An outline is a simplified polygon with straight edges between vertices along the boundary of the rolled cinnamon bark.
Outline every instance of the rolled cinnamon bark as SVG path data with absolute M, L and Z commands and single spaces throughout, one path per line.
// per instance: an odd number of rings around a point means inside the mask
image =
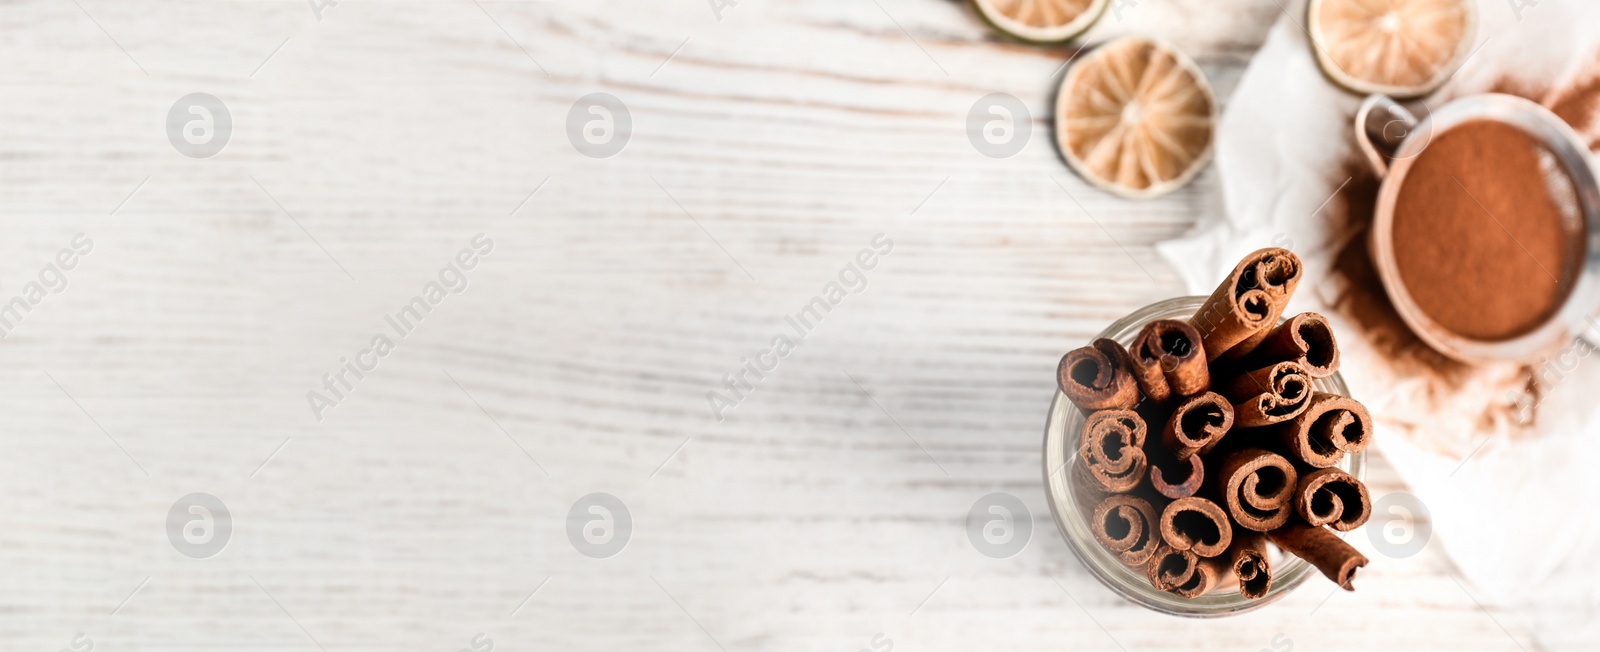
M 1159 547 L 1148 561 L 1145 568 L 1147 577 L 1156 589 L 1164 591 L 1171 591 L 1177 587 L 1188 583 L 1197 571 L 1199 557 L 1189 550 L 1176 550 L 1164 544 Z
M 1074 484 L 1075 491 L 1084 494 L 1088 503 L 1096 503 L 1111 495 L 1123 493 L 1107 489 L 1102 480 L 1090 471 L 1086 463 L 1081 459 L 1070 465 L 1071 480 Z
M 1121 344 L 1106 338 L 1098 338 L 1088 346 L 1071 351 L 1064 356 L 1058 365 L 1058 386 L 1068 399 L 1085 412 L 1104 409 L 1130 409 L 1139 402 L 1139 393 L 1128 354 Z
M 1291 361 L 1301 364 L 1312 378 L 1322 378 L 1330 376 L 1338 370 L 1340 360 L 1338 347 L 1331 326 L 1326 318 L 1316 313 L 1301 313 L 1272 328 L 1253 351 L 1238 361 L 1238 368 L 1249 369 L 1264 367 L 1279 362 Z
M 1327 577 L 1345 590 L 1354 591 L 1352 582 L 1357 569 L 1368 564 L 1368 559 L 1335 535 L 1323 528 L 1310 526 L 1297 520 L 1288 523 L 1282 527 L 1268 532 L 1269 539 L 1280 548 L 1305 560 L 1317 568 Z
M 1298 481 L 1293 505 L 1296 513 L 1311 526 L 1326 525 L 1338 531 L 1349 531 L 1365 523 L 1370 516 L 1372 507 L 1369 493 L 1365 485 L 1349 474 L 1337 468 L 1323 468 L 1301 476 Z
M 1210 376 L 1199 332 L 1188 323 L 1174 320 L 1157 320 L 1146 324 L 1129 351 L 1136 378 L 1146 397 L 1159 403 L 1174 397 L 1190 396 L 1207 390 L 1210 385 Z
M 1240 528 L 1256 531 L 1268 531 L 1282 527 L 1293 513 L 1291 502 L 1297 486 L 1298 478 L 1295 468 L 1286 458 L 1262 449 L 1246 448 L 1226 453 L 1213 472 L 1207 472 L 1213 477 L 1222 496 L 1221 503 L 1227 513 Z
M 1272 426 L 1271 437 L 1282 443 L 1283 449 L 1299 462 L 1318 468 L 1327 468 L 1336 465 L 1346 453 L 1355 453 L 1364 450 L 1372 440 L 1373 424 L 1370 414 L 1363 405 L 1351 398 L 1319 392 L 1312 396 L 1305 411 L 1288 421 Z
M 1199 557 L 1216 557 L 1226 551 L 1232 541 L 1232 528 L 1227 514 L 1215 502 L 1199 497 L 1187 497 L 1172 501 L 1161 511 L 1160 530 L 1163 542 L 1174 550 L 1191 551 Z
M 1234 540 L 1226 556 L 1230 560 L 1233 572 L 1238 579 L 1241 594 L 1248 599 L 1257 599 L 1265 596 L 1271 586 L 1272 575 L 1266 545 L 1266 537 L 1261 533 L 1242 529 L 1235 532 Z
M 1097 541 L 1126 565 L 1142 569 L 1161 543 L 1158 527 L 1158 514 L 1149 502 L 1133 495 L 1120 494 L 1107 497 L 1095 508 L 1091 528 Z
M 1183 498 L 1195 495 L 1203 485 L 1205 476 L 1203 460 L 1197 454 L 1184 459 L 1176 459 L 1163 452 L 1155 454 L 1148 467 L 1152 487 L 1163 496 L 1173 499 Z M 1151 459 L 1151 454 L 1147 452 L 1147 459 Z M 1164 471 L 1163 467 L 1172 471 Z
M 1309 406 L 1313 391 L 1310 378 L 1303 367 L 1293 362 L 1282 362 L 1231 379 L 1219 385 L 1219 391 L 1233 402 L 1235 423 L 1239 427 L 1260 427 L 1290 420 L 1305 412 Z
M 1146 473 L 1147 459 L 1143 450 L 1146 434 L 1146 424 L 1140 416 L 1132 410 L 1117 409 L 1096 411 L 1088 416 L 1081 433 L 1078 452 L 1080 463 L 1091 479 L 1107 492 L 1118 493 L 1130 491 L 1137 486 Z
M 1233 576 L 1233 572 L 1228 560 L 1222 557 L 1208 558 L 1201 557 L 1197 560 L 1194 572 L 1188 580 L 1174 587 L 1170 592 L 1186 598 L 1193 598 L 1198 597 L 1216 589 Z
M 1192 397 L 1179 404 L 1163 428 L 1162 443 L 1176 458 L 1183 459 L 1207 452 L 1216 445 L 1234 425 L 1234 414 L 1232 404 L 1224 397 L 1214 392 L 1207 392 Z
M 1201 333 L 1202 345 L 1209 362 L 1220 358 L 1233 359 L 1250 352 L 1265 336 L 1282 312 L 1300 279 L 1302 266 L 1298 257 L 1287 249 L 1267 248 L 1255 252 L 1241 260 L 1228 277 L 1208 298 L 1190 322 Z

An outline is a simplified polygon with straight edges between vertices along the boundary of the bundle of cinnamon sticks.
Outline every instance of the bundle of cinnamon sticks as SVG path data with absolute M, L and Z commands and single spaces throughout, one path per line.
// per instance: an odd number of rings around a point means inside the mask
M 1097 501 L 1089 522 L 1098 542 L 1128 566 L 1141 570 L 1156 588 L 1189 598 L 1234 587 L 1251 600 L 1266 595 L 1273 582 L 1267 542 L 1307 561 L 1340 586 L 1351 591 L 1354 573 L 1369 560 L 1326 528 L 1349 532 L 1370 517 L 1371 500 L 1365 484 L 1336 467 L 1345 455 L 1363 451 L 1372 437 L 1372 420 L 1365 407 L 1350 398 L 1315 391 L 1312 382 L 1338 370 L 1339 350 L 1327 319 L 1307 312 L 1277 323 L 1301 277 L 1301 260 L 1288 250 L 1269 247 L 1245 257 L 1189 321 L 1161 320 L 1148 323 L 1129 348 L 1104 338 L 1064 355 L 1058 368 L 1059 388 L 1086 416 L 1072 473 Z

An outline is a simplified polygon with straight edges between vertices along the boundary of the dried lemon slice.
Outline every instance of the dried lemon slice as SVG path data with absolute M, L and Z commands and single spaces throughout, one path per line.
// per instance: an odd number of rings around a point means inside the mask
M 1469 55 L 1476 29 L 1476 4 L 1470 0 L 1311 0 L 1308 6 L 1307 29 L 1319 67 L 1336 85 L 1361 94 L 1381 93 L 1402 99 L 1420 96 L 1433 91 L 1446 81 Z
M 1058 92 L 1055 115 L 1057 144 L 1064 159 L 1076 172 L 1100 188 L 1130 198 L 1148 198 L 1168 193 L 1187 183 L 1209 159 L 1218 107 L 1208 82 L 1193 61 L 1168 43 L 1141 37 L 1125 37 L 1106 44 L 1080 58 L 1065 75 Z
M 971 0 L 982 17 L 999 31 L 1019 40 L 1036 43 L 1056 43 L 1068 40 L 1080 34 L 1096 22 L 1109 4 L 1111 0 Z

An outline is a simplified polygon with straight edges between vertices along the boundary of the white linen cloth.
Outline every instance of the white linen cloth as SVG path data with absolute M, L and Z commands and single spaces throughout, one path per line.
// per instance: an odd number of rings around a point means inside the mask
M 1314 310 L 1332 319 L 1341 346 L 1342 372 L 1356 397 L 1369 407 L 1377 423 L 1376 448 L 1391 462 L 1431 514 L 1434 545 L 1442 545 L 1481 601 L 1513 609 L 1548 648 L 1595 649 L 1600 633 L 1600 493 L 1600 405 L 1592 389 L 1600 385 L 1600 356 L 1579 347 L 1557 368 L 1542 368 L 1553 381 L 1536 405 L 1525 401 L 1528 373 L 1543 367 L 1504 364 L 1473 367 L 1450 383 L 1379 352 L 1378 334 L 1364 331 L 1341 302 L 1346 282 L 1334 269 L 1334 256 L 1352 237 L 1340 220 L 1348 161 L 1358 161 L 1351 122 L 1361 98 L 1333 85 L 1319 72 L 1303 28 L 1305 2 L 1290 3 L 1228 101 L 1217 132 L 1216 160 L 1227 217 L 1199 225 L 1187 236 L 1157 246 L 1195 294 L 1207 295 L 1243 255 L 1268 245 L 1290 248 L 1304 259 L 1306 277 L 1285 315 Z M 1424 99 L 1418 115 L 1455 97 L 1494 90 L 1515 92 L 1548 103 L 1564 89 L 1600 74 L 1600 3 L 1480 1 L 1477 51 L 1441 90 Z M 1394 516 L 1375 513 L 1367 528 L 1382 527 Z M 1596 143 L 1592 128 L 1582 135 Z

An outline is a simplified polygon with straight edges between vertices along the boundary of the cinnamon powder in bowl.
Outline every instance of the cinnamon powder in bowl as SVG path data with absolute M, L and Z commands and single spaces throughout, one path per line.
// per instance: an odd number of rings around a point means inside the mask
M 1575 187 L 1552 155 L 1535 139 L 1515 126 L 1488 120 L 1472 120 L 1438 134 L 1416 158 L 1400 186 L 1393 213 L 1392 240 L 1397 272 L 1417 307 L 1439 326 L 1467 339 L 1489 342 L 1510 340 L 1529 333 L 1550 321 L 1566 302 L 1576 283 L 1586 252 Z

